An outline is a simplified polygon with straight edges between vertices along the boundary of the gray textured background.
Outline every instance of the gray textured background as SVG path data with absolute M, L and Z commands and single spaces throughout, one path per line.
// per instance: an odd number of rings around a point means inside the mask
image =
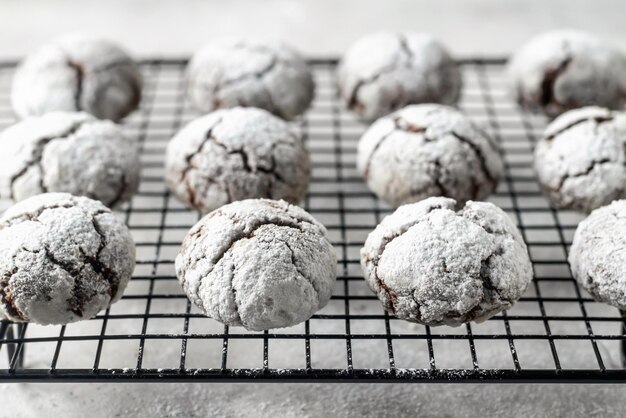
M 238 0 L 227 2 L 145 0 L 93 2 L 74 0 L 45 1 L 23 0 L 0 0 L 0 57 L 20 57 L 51 37 L 73 31 L 87 31 L 118 40 L 137 56 L 186 56 L 212 36 L 225 34 L 284 38 L 310 56 L 330 56 L 339 54 L 360 34 L 379 29 L 409 29 L 436 33 L 458 56 L 477 54 L 490 55 L 508 54 L 534 33 L 553 28 L 570 27 L 591 30 L 626 47 L 626 27 L 623 16 L 626 5 L 623 1 L 503 1 L 499 0 L 335 1 Z M 626 388 L 621 386 L 543 385 L 449 385 L 281 384 L 57 384 L 0 385 L 0 417 L 38 416 L 210 416 L 397 416 L 407 414 L 422 416 L 622 416 Z
M 267 0 L 263 1 L 245 0 L 216 1 L 186 0 L 114 0 L 100 1 L 78 0 L 0 0 L 0 56 L 20 56 L 50 38 L 71 31 L 88 31 L 120 41 L 138 55 L 188 55 L 212 36 L 239 35 L 283 38 L 309 55 L 337 55 L 362 34 L 379 29 L 398 30 L 407 29 L 430 32 L 438 36 L 457 54 L 507 54 L 536 32 L 559 27 L 571 27 L 590 30 L 626 46 L 626 32 L 623 15 L 626 6 L 622 0 L 417 0 Z

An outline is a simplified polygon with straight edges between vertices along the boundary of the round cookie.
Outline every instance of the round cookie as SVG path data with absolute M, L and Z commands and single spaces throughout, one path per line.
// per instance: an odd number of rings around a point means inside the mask
M 626 169 L 625 165 L 626 139 L 626 115 L 620 112 L 613 112 L 607 109 L 596 107 L 587 107 L 566 112 L 554 120 L 546 129 L 543 138 L 536 144 L 534 164 L 538 179 L 544 193 L 553 207 L 573 209 L 586 212 L 607 204 L 614 200 L 626 197 Z
M 503 310 L 509 309 L 522 295 L 534 275 L 524 241 L 514 224 L 504 212 L 493 204 L 485 202 L 468 202 L 459 212 L 454 212 L 456 202 L 450 198 L 432 197 L 417 203 L 402 206 L 384 219 L 368 237 L 361 251 L 361 263 L 368 286 L 375 292 L 387 311 L 399 318 L 431 326 L 444 325 L 456 326 L 471 321 L 481 322 Z
M 409 104 L 422 103 L 438 103 L 451 105 L 457 102 L 461 93 L 462 77 L 460 70 L 445 48 L 431 35 L 411 32 L 402 33 L 378 32 L 363 37 L 350 47 L 340 62 L 338 72 L 340 94 L 347 107 L 355 111 L 362 119 L 370 121 L 388 114 Z
M 503 172 L 503 162 L 495 144 L 464 115 L 451 107 L 433 104 L 408 106 L 375 122 L 361 138 L 357 150 L 357 168 L 372 191 L 394 207 L 433 196 L 446 196 L 456 199 L 461 206 L 468 200 L 482 200 L 494 191 Z
M 590 293 L 596 300 L 616 307 L 622 310 L 626 309 L 626 276 L 624 272 L 626 268 L 624 253 L 626 249 L 626 200 L 617 200 L 608 205 L 595 210 L 584 220 L 577 227 L 570 250 L 568 260 L 574 277 L 586 291 Z
M 302 142 L 285 122 L 262 109 L 250 108 L 234 108 L 220 110 L 192 121 L 177 134 L 168 144 L 166 158 L 166 178 L 169 188 L 188 206 L 206 213 L 228 203 L 239 200 L 261 197 L 286 200 L 292 203 L 300 203 L 307 191 L 310 172 L 310 163 L 308 153 Z
M 336 277 L 336 255 L 326 235 L 326 229 L 304 210 L 287 202 L 262 199 L 250 199 L 226 205 L 202 218 L 189 232 L 183 241 L 181 250 L 175 261 L 176 274 L 190 300 L 208 316 L 230 326 L 242 326 L 249 330 L 257 331 L 294 325 L 306 320 L 329 302 Z
M 140 178 L 140 161 L 136 144 L 124 137 L 120 127 L 109 121 L 99 120 L 84 112 L 52 112 L 43 116 L 27 118 L 9 128 L 0 134 L 0 145 L 2 149 L 0 156 L 0 195 L 18 201 L 44 192 L 64 192 L 100 200 L 108 207 L 114 207 L 130 199 L 138 189 Z
M 622 109 L 626 100 L 626 57 L 618 48 L 588 33 L 572 30 L 557 30 L 542 34 L 532 39 L 513 55 L 509 64 L 509 75 L 512 94 L 520 105 L 528 110 L 553 117 L 568 110 L 591 105 L 596 105 L 613 109 Z
M 141 98 L 142 78 L 138 67 L 125 51 L 116 44 L 105 40 L 80 35 L 64 36 L 47 44 L 25 58 L 16 71 L 13 82 L 11 96 L 13 108 L 19 117 L 38 116 L 51 111 L 85 111 L 101 119 L 120 120 L 137 108 Z
M 304 59 L 288 46 L 278 43 L 265 43 L 250 39 L 224 38 L 212 41 L 194 54 L 187 69 L 188 87 L 188 97 L 194 106 L 205 113 L 218 109 L 240 106 L 263 108 L 284 119 L 291 119 L 305 111 L 311 103 L 314 93 L 314 83 L 312 75 Z
M 32 197 L 9 208 L 0 219 L 0 315 L 12 321 L 44 324 L 64 324 L 90 318 L 120 299 L 131 276 L 135 265 L 135 247 L 127 227 L 107 208 L 97 201 L 64 193 L 49 193 Z

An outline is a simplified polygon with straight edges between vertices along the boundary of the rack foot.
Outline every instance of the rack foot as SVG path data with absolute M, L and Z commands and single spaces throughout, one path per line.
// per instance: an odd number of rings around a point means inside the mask
M 621 315 L 623 319 L 622 324 L 622 337 L 623 337 L 620 342 L 621 355 L 622 367 L 626 369 L 626 311 L 621 311 Z
M 24 360 L 24 349 L 23 344 L 13 343 L 6 343 L 8 362 L 11 367 L 12 364 L 16 368 L 23 368 Z M 11 340 L 21 336 L 26 325 L 27 324 L 19 323 L 2 322 L 0 325 L 0 334 L 2 337 L 0 344 L 5 340 Z M 19 351 L 15 360 L 14 359 L 17 349 Z

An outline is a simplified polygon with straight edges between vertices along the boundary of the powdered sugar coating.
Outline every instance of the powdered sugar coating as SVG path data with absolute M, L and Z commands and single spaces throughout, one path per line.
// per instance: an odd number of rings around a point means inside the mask
M 544 192 L 554 207 L 574 209 L 585 212 L 589 212 L 614 200 L 626 197 L 626 114 L 597 107 L 587 107 L 567 112 L 555 119 L 546 129 L 543 138 L 536 144 L 534 165 L 539 182 Z
M 9 208 L 0 219 L 0 315 L 13 321 L 45 324 L 64 324 L 93 317 L 101 310 L 120 299 L 133 272 L 135 260 L 135 247 L 127 228 L 109 209 L 97 201 L 64 193 L 48 193 L 29 198 Z
M 284 199 L 292 203 L 299 203 L 305 196 L 308 186 L 310 171 L 309 155 L 300 139 L 285 122 L 262 109 L 248 108 L 233 108 L 220 110 L 192 121 L 177 134 L 168 144 L 166 158 L 166 178 L 169 188 L 187 205 L 206 213 L 228 203 L 249 198 L 263 197 L 275 199 Z
M 626 57 L 618 48 L 588 33 L 574 30 L 557 30 L 542 34 L 530 40 L 511 58 L 509 65 L 509 74 L 512 94 L 521 106 L 531 111 L 544 113 L 553 117 L 568 110 L 591 105 L 595 105 L 621 110 L 626 100 Z
M 336 255 L 327 237 L 325 228 L 303 209 L 285 202 L 262 199 L 250 199 L 229 204 L 205 216 L 187 234 L 175 263 L 176 273 L 189 299 L 208 316 L 228 325 L 242 326 L 255 331 L 295 325 L 308 319 L 329 301 L 336 278 Z
M 304 112 L 312 101 L 314 92 L 314 83 L 312 75 L 304 59 L 289 46 L 279 43 L 263 42 L 251 39 L 221 38 L 211 42 L 195 53 L 190 62 L 187 70 L 189 99 L 197 108 L 206 113 L 217 109 L 241 106 L 249 106 L 265 109 L 282 118 L 289 120 Z
M 124 50 L 114 43 L 88 36 L 72 35 L 57 39 L 47 44 L 28 56 L 20 65 L 16 71 L 13 82 L 11 97 L 14 110 L 19 117 L 38 116 L 51 111 L 86 111 L 101 119 L 108 119 L 118 121 L 137 108 L 141 97 L 142 79 L 139 68 Z
M 40 117 L 27 118 L 9 128 L 0 134 L 0 145 L 3 151 L 0 155 L 0 195 L 18 201 L 44 192 L 64 192 L 88 197 L 102 201 L 107 207 L 114 207 L 130 199 L 138 189 L 140 178 L 140 163 L 136 143 L 125 138 L 120 127 L 109 121 L 99 120 L 84 112 L 52 112 Z
M 503 211 L 491 203 L 470 201 L 459 212 L 454 212 L 456 201 L 442 197 L 432 197 L 417 203 L 402 206 L 384 219 L 368 237 L 361 251 L 361 263 L 368 286 L 375 292 L 387 311 L 402 319 L 431 326 L 444 325 L 456 326 L 471 321 L 481 322 L 503 310 L 509 309 L 522 295 L 532 279 L 533 273 L 526 246 L 515 225 Z
M 469 199 L 483 199 L 494 191 L 503 172 L 503 163 L 496 145 L 462 113 L 450 107 L 433 104 L 408 106 L 375 122 L 362 137 L 357 147 L 357 168 L 373 192 L 393 206 L 419 201 L 430 196 L 445 196 L 455 198 L 461 206 Z
M 461 72 L 445 48 L 431 35 L 411 32 L 399 33 L 377 32 L 363 37 L 350 47 L 340 62 L 338 71 L 340 94 L 347 106 L 365 120 L 373 120 L 407 105 L 417 103 L 439 103 L 451 105 L 457 102 L 461 93 L 462 81 Z
M 626 200 L 617 200 L 608 205 L 595 210 L 584 220 L 577 227 L 570 250 L 568 259 L 574 278 L 598 301 L 606 303 L 623 310 L 626 309 L 626 276 L 624 272 L 626 266 L 625 262 L 626 244 Z

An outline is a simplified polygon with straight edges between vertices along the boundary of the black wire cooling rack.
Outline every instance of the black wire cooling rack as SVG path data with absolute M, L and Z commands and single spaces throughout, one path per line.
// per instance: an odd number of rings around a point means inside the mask
M 91 320 L 64 326 L 17 325 L 3 320 L 0 327 L 0 381 L 460 381 L 605 382 L 626 381 L 622 360 L 623 318 L 618 310 L 595 302 L 573 281 L 565 258 L 580 215 L 551 209 L 541 195 L 532 170 L 532 148 L 546 121 L 520 112 L 506 94 L 502 59 L 472 59 L 460 61 L 466 83 L 460 107 L 500 143 L 506 162 L 506 175 L 491 200 L 513 216 L 528 244 L 536 276 L 523 298 L 513 308 L 481 324 L 431 328 L 398 320 L 386 314 L 361 277 L 358 252 L 365 238 L 390 209 L 372 195 L 356 172 L 355 157 L 356 142 L 367 127 L 356 120 L 337 99 L 334 60 L 311 60 L 317 84 L 316 100 L 305 116 L 294 122 L 294 129 L 300 130 L 311 152 L 313 164 L 312 182 L 304 207 L 326 225 L 338 255 L 338 283 L 329 305 L 303 324 L 291 328 L 258 332 L 224 326 L 201 315 L 186 299 L 174 275 L 173 261 L 185 232 L 200 218 L 198 214 L 184 208 L 167 190 L 162 178 L 165 144 L 181 126 L 196 116 L 184 97 L 184 60 L 144 60 L 145 92 L 141 108 L 124 123 L 127 134 L 141 143 L 143 172 L 140 192 L 119 214 L 127 223 L 137 243 L 137 268 L 123 299 Z M 0 63 L 0 128 L 14 122 L 9 100 L 10 84 L 15 62 Z

